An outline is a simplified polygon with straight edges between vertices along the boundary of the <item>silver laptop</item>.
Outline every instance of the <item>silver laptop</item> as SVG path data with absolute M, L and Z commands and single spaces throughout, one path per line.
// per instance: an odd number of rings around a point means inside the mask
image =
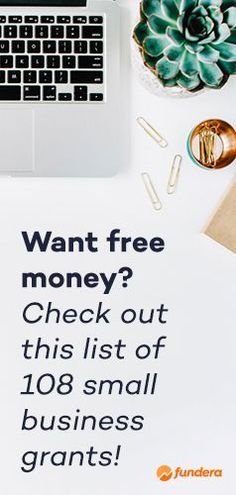
M 124 133 L 124 127 L 122 123 L 123 103 L 120 63 L 120 9 L 115 0 L 0 0 L 0 133 L 1 147 L 0 174 L 9 176 L 68 177 L 78 176 L 93 177 L 113 176 L 123 165 L 126 156 Z

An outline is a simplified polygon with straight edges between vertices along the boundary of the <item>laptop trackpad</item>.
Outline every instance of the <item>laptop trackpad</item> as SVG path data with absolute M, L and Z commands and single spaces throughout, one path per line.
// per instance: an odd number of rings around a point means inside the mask
M 2 109 L 0 111 L 0 149 L 1 153 L 0 166 L 0 174 L 9 175 L 19 172 L 32 172 L 34 169 L 34 112 L 29 109 L 18 109 L 14 108 Z

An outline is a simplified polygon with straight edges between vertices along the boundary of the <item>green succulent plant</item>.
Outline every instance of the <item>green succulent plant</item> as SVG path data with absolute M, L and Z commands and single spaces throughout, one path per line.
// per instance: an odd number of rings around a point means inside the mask
M 204 87 L 219 88 L 226 82 L 229 76 L 236 73 L 236 0 L 142 0 L 141 5 L 141 19 L 134 29 L 134 38 L 138 45 L 142 54 L 145 65 L 153 71 L 164 86 L 178 86 L 190 91 L 198 91 Z

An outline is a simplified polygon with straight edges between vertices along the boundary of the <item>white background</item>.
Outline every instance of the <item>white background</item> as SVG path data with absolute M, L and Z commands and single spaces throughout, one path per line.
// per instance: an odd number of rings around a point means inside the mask
M 235 164 L 221 171 L 209 172 L 192 165 L 186 153 L 186 138 L 192 127 L 204 119 L 218 117 L 235 124 L 235 81 L 231 81 L 220 91 L 214 91 L 188 99 L 158 98 L 148 94 L 132 76 L 131 86 L 132 110 L 130 117 L 132 157 L 128 168 L 113 179 L 19 180 L 2 179 L 0 183 L 1 223 L 1 357 L 1 487 L 5 495 L 77 494 L 130 495 L 156 494 L 199 495 L 234 494 L 236 405 L 235 396 L 235 281 L 236 277 L 235 256 L 200 233 L 203 227 L 235 173 Z M 83 433 L 20 433 L 22 411 L 27 405 L 19 395 L 23 375 L 33 370 L 38 373 L 53 370 L 70 370 L 83 379 L 95 376 L 129 379 L 140 377 L 157 369 L 159 373 L 158 392 L 154 398 L 132 397 L 84 398 L 58 399 L 55 395 L 46 399 L 33 398 L 29 406 L 34 411 L 69 413 L 79 407 L 84 414 L 145 414 L 145 426 L 142 432 L 116 433 L 111 432 Z M 40 335 L 51 341 L 58 336 L 65 342 L 81 343 L 87 335 L 96 336 L 105 342 L 115 342 L 121 336 L 131 349 L 136 343 L 147 342 L 152 343 L 163 333 L 168 336 L 168 344 L 159 361 L 137 362 L 130 357 L 125 365 L 115 361 L 54 363 L 41 360 L 31 366 L 23 362 L 20 345 L 27 336 L 33 339 Z M 26 291 L 20 288 L 21 271 L 99 271 L 112 272 L 123 266 L 131 266 L 135 273 L 126 290 L 117 284 L 109 296 L 104 296 L 100 290 L 70 290 Z M 46 327 L 42 325 L 28 327 L 22 323 L 21 312 L 25 304 L 32 300 L 50 300 L 63 307 L 84 308 L 102 300 L 115 311 L 113 324 L 106 327 L 56 326 Z M 102 468 L 81 467 L 67 468 L 39 468 L 31 474 L 23 474 L 20 469 L 20 458 L 24 450 L 79 450 L 93 445 L 105 450 L 122 443 L 122 453 L 118 467 Z M 55 235 L 82 235 L 91 230 L 101 238 L 101 252 L 95 255 L 78 254 L 26 254 L 20 234 L 21 230 L 36 231 L 52 230 Z M 124 235 L 165 238 L 166 246 L 164 253 L 132 253 L 107 255 L 104 240 L 112 228 L 120 228 Z M 124 307 L 147 308 L 157 307 L 163 302 L 170 308 L 168 326 L 119 325 L 118 312 Z M 223 468 L 223 479 L 182 479 L 162 484 L 156 477 L 155 470 L 161 464 L 186 468 Z M 143 133 L 135 122 L 138 115 L 144 116 L 157 127 L 169 142 L 169 147 L 163 151 Z M 181 153 L 184 159 L 177 193 L 170 197 L 165 193 L 171 159 L 176 152 Z M 140 176 L 144 170 L 152 175 L 163 203 L 163 211 L 155 212 L 148 200 Z M 138 2 L 124 2 L 131 27 L 137 15 Z M 130 32 L 124 29 L 124 41 L 129 49 Z

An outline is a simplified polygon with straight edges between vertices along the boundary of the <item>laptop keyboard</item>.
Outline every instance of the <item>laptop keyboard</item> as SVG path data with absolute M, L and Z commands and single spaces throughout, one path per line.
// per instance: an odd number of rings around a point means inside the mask
M 104 69 L 105 19 L 104 15 L 28 15 L 0 15 L 0 102 L 33 102 L 37 103 L 56 102 L 86 103 L 91 102 L 104 102 L 105 89 L 104 84 L 105 80 Z

